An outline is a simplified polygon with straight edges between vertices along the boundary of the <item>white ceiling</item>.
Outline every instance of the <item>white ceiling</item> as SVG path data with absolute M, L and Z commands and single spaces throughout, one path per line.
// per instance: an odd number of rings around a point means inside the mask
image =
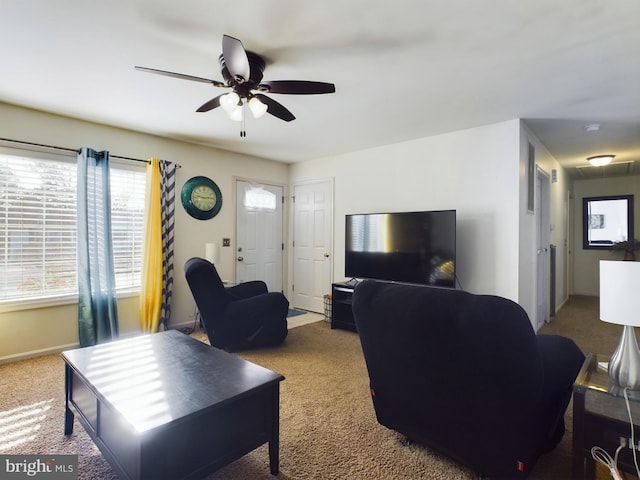
M 533 1 L 499 0 L 400 0 L 396 2 L 373 2 L 369 0 L 234 0 L 109 0 L 3 0 L 0 33 L 1 48 L 0 101 L 286 162 L 294 162 L 363 149 L 522 117 L 560 162 L 576 173 L 589 155 L 614 152 L 617 162 L 640 162 L 640 0 L 539 0 Z M 298 118 L 289 124 L 269 115 L 257 120 L 247 118 L 247 138 L 239 138 L 239 124 L 229 120 L 220 108 L 207 113 L 195 113 L 200 104 L 225 91 L 206 84 L 135 71 L 137 65 L 222 80 L 218 63 L 223 33 L 240 39 L 246 48 L 266 57 L 265 80 L 312 80 L 336 83 L 336 94 L 306 96 L 272 95 Z M 588 134 L 583 126 L 594 123 L 601 124 L 600 132 Z

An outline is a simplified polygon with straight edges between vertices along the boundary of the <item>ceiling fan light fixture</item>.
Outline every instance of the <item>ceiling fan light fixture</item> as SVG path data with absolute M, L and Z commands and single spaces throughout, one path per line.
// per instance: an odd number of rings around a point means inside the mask
M 587 159 L 592 166 L 600 167 L 603 166 L 608 165 L 615 157 L 615 155 L 612 155 L 608 154 L 606 155 L 600 155 L 589 157 Z
M 222 48 L 222 54 L 218 57 L 224 82 L 201 77 L 152 68 L 136 66 L 138 70 L 188 80 L 211 84 L 216 87 L 231 88 L 231 92 L 215 96 L 198 108 L 196 112 L 208 112 L 219 107 L 232 119 L 243 123 L 240 137 L 245 137 L 244 124 L 244 106 L 248 105 L 254 117 L 258 118 L 267 113 L 286 122 L 290 122 L 296 118 L 287 108 L 270 97 L 256 92 L 296 95 L 309 95 L 335 93 L 335 85 L 331 83 L 315 81 L 299 80 L 277 80 L 262 82 L 263 74 L 266 63 L 264 58 L 257 54 L 246 50 L 240 40 L 227 35 L 223 35 Z
M 234 108 L 234 109 L 229 112 L 227 112 L 228 117 L 233 121 L 241 122 L 243 120 L 244 116 L 244 107 L 241 103 Z
M 254 118 L 259 118 L 263 116 L 267 112 L 268 106 L 261 102 L 257 97 L 253 97 L 249 100 L 248 105 Z
M 220 97 L 220 106 L 230 115 L 239 107 L 240 97 L 236 92 L 232 91 Z

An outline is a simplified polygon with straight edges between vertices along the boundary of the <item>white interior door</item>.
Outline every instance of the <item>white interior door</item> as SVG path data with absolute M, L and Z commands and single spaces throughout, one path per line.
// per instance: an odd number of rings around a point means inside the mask
M 266 283 L 269 291 L 283 292 L 283 186 L 267 185 L 238 180 L 236 184 L 236 233 L 237 237 L 235 257 L 236 261 L 236 282 L 240 283 L 252 280 L 261 280 Z
M 324 311 L 324 295 L 331 292 L 332 240 L 333 212 L 333 186 L 331 181 L 306 184 L 294 186 L 293 264 L 293 305 L 298 308 L 319 313 Z
M 536 326 L 536 330 L 542 326 L 549 319 L 550 303 L 550 188 L 549 177 L 542 170 L 538 170 L 537 175 L 536 207 L 537 225 L 537 285 Z

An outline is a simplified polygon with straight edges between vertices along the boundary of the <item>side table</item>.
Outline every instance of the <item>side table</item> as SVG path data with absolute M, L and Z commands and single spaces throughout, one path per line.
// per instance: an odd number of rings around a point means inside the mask
M 613 458 L 621 438 L 626 439 L 626 447 L 622 449 L 618 457 L 618 468 L 623 471 L 636 474 L 631 447 L 631 428 L 623 389 L 611 383 L 607 372 L 608 356 L 589 353 L 577 377 L 573 387 L 573 429 L 572 452 L 572 475 L 575 480 L 595 479 L 595 461 L 591 454 L 591 447 L 600 446 Z M 636 444 L 636 450 L 640 449 L 640 391 L 627 390 L 633 420 Z M 637 451 L 638 460 L 640 463 L 640 451 Z
M 341 328 L 357 332 L 357 329 L 353 315 L 352 308 L 352 299 L 355 285 L 347 283 L 332 283 L 332 301 L 331 324 L 331 328 Z

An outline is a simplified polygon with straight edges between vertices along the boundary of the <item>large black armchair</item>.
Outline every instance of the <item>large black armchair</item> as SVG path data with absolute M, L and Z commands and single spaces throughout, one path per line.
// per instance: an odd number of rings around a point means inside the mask
M 281 292 L 268 292 L 266 284 L 261 281 L 252 281 L 225 288 L 214 265 L 205 259 L 196 257 L 188 260 L 184 267 L 185 276 L 201 316 L 207 335 L 212 346 L 228 350 L 236 350 L 282 343 L 287 335 L 287 317 L 289 302 Z
M 437 451 L 471 468 L 476 474 L 494 479 L 526 478 L 540 455 L 554 449 L 564 434 L 564 415 L 572 393 L 572 385 L 585 357 L 571 339 L 553 335 L 536 335 L 524 310 L 514 302 L 497 296 L 481 295 L 450 289 L 365 281 L 356 287 L 353 298 L 353 311 L 368 371 L 374 408 L 379 423 Z

